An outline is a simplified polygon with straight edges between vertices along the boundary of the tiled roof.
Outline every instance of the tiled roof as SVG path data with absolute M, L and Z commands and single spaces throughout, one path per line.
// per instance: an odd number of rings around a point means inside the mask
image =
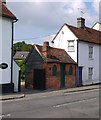
M 101 31 L 96 30 L 91 28 L 85 27 L 84 29 L 72 26 L 67 24 L 64 24 L 60 30 L 62 29 L 64 25 L 66 25 L 75 35 L 80 41 L 83 41 L 92 43 L 101 44 Z M 59 33 L 59 31 L 55 37 L 54 36 L 53 42 L 54 40 L 58 34 Z
M 54 48 L 49 46 L 48 54 L 49 52 L 49 54 L 47 58 L 45 56 L 42 50 L 42 46 L 36 45 L 35 46 L 37 47 L 41 54 L 43 58 L 46 62 L 56 62 L 65 63 L 69 63 L 76 64 L 76 62 L 68 55 L 64 49 Z
M 16 60 L 20 60 L 27 57 L 29 53 L 30 52 L 24 51 L 17 51 L 13 58 Z
M 5 6 L 1 1 L 0 4 L 0 14 L 1 16 L 9 18 L 15 20 L 17 19 L 15 15 Z

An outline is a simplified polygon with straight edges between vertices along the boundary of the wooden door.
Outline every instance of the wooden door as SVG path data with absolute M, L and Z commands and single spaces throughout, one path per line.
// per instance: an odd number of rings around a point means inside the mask
M 61 88 L 65 87 L 65 64 L 61 64 L 60 66 L 61 74 L 60 72 L 61 82 L 60 86 Z
M 45 90 L 46 89 L 45 76 L 45 70 L 43 69 L 34 69 L 34 83 L 33 81 L 34 85 L 34 89 L 41 90 Z
M 78 77 L 78 86 L 82 86 L 82 67 L 79 67 L 78 72 L 79 76 Z

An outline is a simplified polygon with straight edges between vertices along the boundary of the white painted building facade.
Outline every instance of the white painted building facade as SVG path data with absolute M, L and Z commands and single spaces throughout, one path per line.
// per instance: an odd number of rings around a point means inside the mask
M 20 79 L 19 81 L 20 77 L 19 75 L 20 73 L 20 68 L 14 60 L 13 61 L 13 78 L 14 88 L 14 92 L 19 92 L 20 90 Z
M 100 41 L 101 43 L 101 40 L 97 39 L 99 41 L 95 42 L 93 41 L 95 40 L 91 40 L 92 36 L 90 37 L 89 38 L 90 33 L 89 35 L 90 32 L 97 34 L 99 34 L 99 32 L 94 30 L 92 32 L 92 29 L 86 28 L 84 24 L 84 26 L 83 25 L 85 22 L 85 20 L 83 24 L 82 21 L 83 20 L 82 17 L 78 24 L 78 28 L 65 24 L 62 27 L 54 38 L 52 42 L 54 43 L 54 47 L 59 48 L 65 49 L 65 50 L 71 57 L 74 61 L 78 63 L 77 78 L 77 84 L 78 86 L 85 85 L 95 84 L 101 82 L 101 66 L 100 64 L 101 58 L 100 54 L 101 50 L 101 44 L 97 43 L 98 42 Z M 81 28 L 82 27 L 84 27 L 84 28 L 85 29 Z M 81 25 L 80 23 L 81 21 Z M 100 34 L 101 36 L 101 33 Z
M 100 30 L 101 32 L 101 23 L 100 22 L 96 22 L 93 26 L 92 28 L 96 30 Z
M 18 77 L 19 75 L 20 74 L 16 72 L 19 72 L 19 68 L 15 66 L 17 65 L 13 64 L 13 55 L 12 51 L 13 47 L 13 29 L 14 23 L 17 19 L 16 18 L 2 2 L 0 2 L 0 4 L 2 7 L 2 16 L 0 16 L 0 50 L 1 48 L 0 53 L 0 87 L 2 87 L 2 92 L 13 92 L 16 85 L 17 87 L 18 83 L 17 81 L 16 83 L 14 77 L 15 79 L 16 75 L 12 73 L 14 72 L 13 71 L 17 73 L 17 75 Z M 18 91 L 17 89 L 16 91 Z M 13 69 L 14 68 L 16 69 Z

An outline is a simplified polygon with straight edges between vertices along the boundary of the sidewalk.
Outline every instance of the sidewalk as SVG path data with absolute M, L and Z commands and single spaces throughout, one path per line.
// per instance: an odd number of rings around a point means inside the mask
M 43 96 L 47 96 L 60 95 L 65 93 L 69 93 L 81 91 L 91 90 L 96 89 L 100 89 L 100 87 L 101 85 L 93 85 L 89 86 L 85 86 L 73 88 L 64 89 L 60 90 L 54 90 L 56 91 L 50 90 L 46 90 L 42 91 L 36 90 L 28 90 L 24 88 L 24 87 L 23 85 L 20 93 L 12 93 L 0 95 L 0 101 L 6 100 L 19 99 L 24 98 L 26 95 L 31 94 L 35 95 L 36 97 Z

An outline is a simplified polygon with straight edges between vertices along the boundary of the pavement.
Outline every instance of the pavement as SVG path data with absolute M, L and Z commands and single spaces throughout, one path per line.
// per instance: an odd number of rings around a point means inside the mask
M 36 90 L 32 90 L 26 89 L 25 90 L 24 85 L 25 84 L 21 85 L 21 92 L 17 93 L 10 93 L 6 94 L 8 93 L 4 94 L 1 94 L 0 97 L 0 101 L 9 100 L 16 99 L 20 99 L 25 97 L 30 94 L 36 95 L 34 96 L 37 97 L 44 96 L 42 97 L 46 96 L 44 97 L 48 96 L 61 95 L 65 93 L 69 93 L 81 91 L 91 90 L 96 89 L 100 89 L 100 87 L 101 85 L 95 85 L 85 86 L 72 88 L 57 90 L 46 90 L 42 91 Z

